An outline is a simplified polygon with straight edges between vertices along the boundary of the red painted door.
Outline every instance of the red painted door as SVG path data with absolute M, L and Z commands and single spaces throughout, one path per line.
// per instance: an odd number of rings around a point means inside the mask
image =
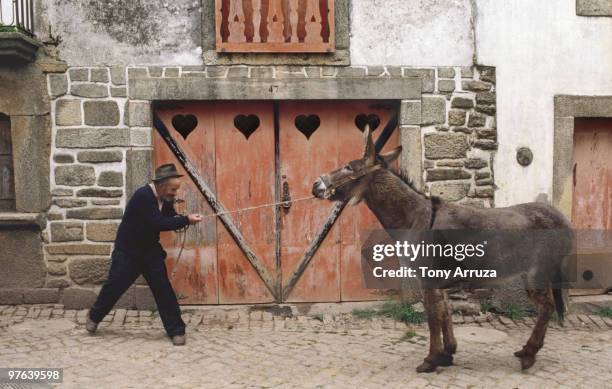
M 580 236 L 577 241 L 579 252 L 583 253 L 612 252 L 612 234 L 604 230 L 612 230 L 612 119 L 576 119 L 574 135 L 574 159 L 573 163 L 574 175 L 572 217 L 573 227 L 578 230 L 597 230 Z M 573 294 L 583 294 L 604 293 L 605 289 L 573 290 Z
M 228 210 L 245 210 L 231 214 L 231 223 L 240 233 L 269 276 L 265 277 L 257 271 L 220 219 L 211 217 L 187 231 L 185 247 L 177 264 L 183 235 L 171 232 L 162 234 L 162 243 L 168 252 L 167 262 L 173 285 L 183 304 L 258 303 L 277 301 L 312 302 L 354 301 L 381 298 L 380 291 L 364 289 L 360 253 L 360 234 L 363 230 L 381 227 L 364 204 L 346 208 L 330 230 L 303 271 L 297 271 L 314 237 L 318 234 L 333 208 L 333 203 L 313 199 L 294 203 L 287 208 L 273 206 L 249 209 L 264 204 L 271 204 L 284 195 L 296 199 L 310 196 L 311 186 L 318 176 L 362 155 L 363 142 L 362 133 L 355 125 L 355 117 L 360 114 L 377 115 L 381 123 L 374 133 L 376 137 L 391 117 L 392 111 L 364 102 L 322 101 L 318 102 L 196 102 L 163 104 L 157 112 L 176 145 L 193 164 L 214 193 L 216 200 Z M 179 195 L 186 199 L 186 211 L 211 215 L 213 211 L 192 180 L 186 177 Z M 183 171 L 181 164 L 163 138 L 155 133 L 155 165 L 173 161 Z M 386 151 L 398 144 L 399 134 L 397 130 L 385 146 Z M 297 280 L 282 298 L 281 292 L 291 279 Z

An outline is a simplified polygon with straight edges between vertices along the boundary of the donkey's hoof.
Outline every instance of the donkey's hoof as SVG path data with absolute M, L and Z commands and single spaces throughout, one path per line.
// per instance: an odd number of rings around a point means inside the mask
M 424 361 L 423 363 L 416 368 L 417 373 L 428 373 L 436 371 L 437 365 L 427 361 Z
M 521 358 L 526 355 L 525 349 L 523 347 L 521 350 L 514 352 L 514 356 L 519 357 L 517 358 Z
M 521 362 L 521 366 L 522 370 L 526 370 L 533 366 L 535 362 L 535 356 L 534 356 L 526 354 L 520 357 Z
M 451 366 L 453 363 L 453 356 L 451 355 L 443 354 L 439 354 L 434 357 L 432 362 L 438 366 Z

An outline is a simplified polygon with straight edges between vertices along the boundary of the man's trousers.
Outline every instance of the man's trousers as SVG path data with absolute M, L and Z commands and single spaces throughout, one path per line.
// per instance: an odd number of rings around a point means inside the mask
M 112 261 L 109 275 L 98 296 L 96 301 L 89 312 L 89 318 L 98 324 L 107 315 L 124 292 L 133 284 L 140 274 L 144 276 L 154 296 L 162 322 L 166 331 L 169 336 L 185 335 L 185 324 L 182 319 L 180 310 L 175 293 L 168 278 L 165 263 L 163 257 L 135 259 L 118 250 L 114 250 L 111 257 Z

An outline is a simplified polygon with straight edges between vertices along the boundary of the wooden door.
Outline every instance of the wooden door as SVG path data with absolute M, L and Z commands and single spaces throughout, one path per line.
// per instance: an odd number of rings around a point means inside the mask
M 605 230 L 612 230 L 612 119 L 576 119 L 574 135 L 573 189 L 572 224 L 576 230 L 599 230 L 588 233 L 588 241 L 579 239 L 577 243 L 579 252 L 585 254 L 589 253 L 604 252 L 612 253 L 610 234 Z M 574 290 L 572 294 L 582 294 L 603 293 L 605 289 L 592 290 Z
M 188 229 L 184 248 L 181 253 L 183 235 L 171 232 L 162 234 L 162 243 L 168 253 L 168 269 L 174 287 L 182 304 L 264 303 L 276 301 L 309 302 L 355 301 L 381 298 L 379 291 L 363 288 L 360 252 L 360 232 L 381 226 L 364 204 L 345 208 L 336 221 L 339 204 L 313 199 L 296 202 L 289 207 L 274 206 L 257 207 L 264 204 L 272 204 L 289 195 L 293 200 L 310 196 L 312 185 L 318 176 L 362 155 L 363 135 L 354 123 L 357 115 L 378 115 L 380 124 L 373 134 L 379 134 L 394 112 L 365 102 L 195 102 L 162 104 L 156 111 L 167 132 L 160 131 L 155 134 L 155 164 L 174 162 L 181 171 L 192 175 L 183 180 L 180 196 L 186 199 L 186 211 L 212 215 L 217 210 L 242 211 L 219 217 L 207 217 L 204 222 Z M 384 148 L 389 149 L 398 144 L 399 136 L 397 130 Z M 320 244 L 313 243 L 318 236 Z
M 315 200 L 295 204 L 281 215 L 281 252 L 282 280 L 285 300 L 290 302 L 341 301 L 355 301 L 381 298 L 379 291 L 364 288 L 361 269 L 360 232 L 381 227 L 376 219 L 363 203 L 353 207 L 346 207 L 311 259 L 308 255 L 309 244 L 322 231 L 322 227 L 333 214 L 335 204 L 325 201 Z M 382 128 L 390 119 L 392 111 L 388 109 L 378 108 L 367 102 L 284 102 L 280 104 L 280 157 L 282 185 L 287 183 L 292 198 L 301 198 L 310 194 L 314 181 L 322 174 L 337 168 L 348 161 L 362 157 L 363 152 L 363 134 L 355 124 L 356 115 L 378 115 L 381 124 L 375 129 L 374 136 L 380 133 Z M 306 127 L 301 130 L 297 129 L 300 118 L 309 118 L 311 122 L 320 123 L 316 129 Z M 396 131 L 383 150 L 397 146 L 399 137 Z M 295 286 L 288 285 L 296 278 Z M 306 267 L 300 266 L 309 261 Z

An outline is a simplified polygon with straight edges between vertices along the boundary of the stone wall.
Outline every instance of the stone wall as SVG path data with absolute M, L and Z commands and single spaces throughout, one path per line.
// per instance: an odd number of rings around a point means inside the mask
M 481 67 L 410 68 L 404 67 L 321 67 L 172 66 L 162 67 L 71 67 L 64 73 L 47 75 L 51 102 L 53 149 L 50 163 L 52 203 L 47 215 L 49 221 L 43 233 L 47 269 L 46 288 L 61 288 L 60 298 L 63 303 L 75 307 L 85 307 L 92 302 L 108 271 L 113 242 L 127 199 L 136 187 L 145 183 L 151 175 L 152 138 L 151 101 L 129 99 L 137 93 L 129 89 L 137 80 L 222 79 L 231 80 L 236 88 L 257 78 L 277 80 L 300 78 L 308 83 L 327 78 L 348 80 L 350 85 L 378 78 L 382 81 L 397 78 L 416 78 L 422 83 L 422 98 L 403 100 L 400 123 L 401 129 L 412 128 L 420 129 L 421 153 L 418 163 L 426 191 L 449 200 L 484 207 L 493 205 L 493 175 L 491 165 L 496 147 L 495 112 L 495 72 L 493 68 Z M 121 299 L 120 306 L 148 307 L 153 304 L 148 288 L 139 282 Z

